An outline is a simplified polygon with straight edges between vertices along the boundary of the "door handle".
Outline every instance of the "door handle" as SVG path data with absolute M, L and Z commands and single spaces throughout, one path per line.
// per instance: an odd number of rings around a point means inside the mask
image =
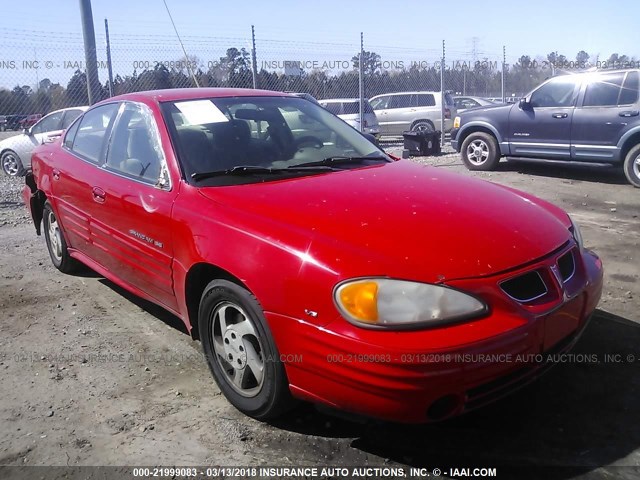
M 568 116 L 568 114 L 566 113 L 555 113 L 551 115 L 553 116 L 551 117 L 559 119 L 567 118 Z
M 621 112 L 620 111 L 619 116 L 624 117 L 629 117 L 638 116 L 640 113 L 638 110 L 633 110 L 635 111 L 627 111 Z
M 97 202 L 98 203 L 104 203 L 106 199 L 106 194 L 102 188 L 98 187 L 94 187 L 93 186 L 92 191 L 93 200 Z
M 52 175 L 54 180 L 59 180 L 60 178 L 60 171 L 57 169 L 53 169 L 52 171 Z

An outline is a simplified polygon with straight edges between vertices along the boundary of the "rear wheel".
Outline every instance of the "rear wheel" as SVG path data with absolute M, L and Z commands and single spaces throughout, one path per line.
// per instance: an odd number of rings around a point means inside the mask
M 23 173 L 23 166 L 21 161 L 19 157 L 14 151 L 9 150 L 4 152 L 0 158 L 0 160 L 3 172 L 8 176 L 17 176 Z
M 485 171 L 495 169 L 500 159 L 497 141 L 492 135 L 482 132 L 473 132 L 464 141 L 462 145 L 461 152 L 462 159 L 469 170 L 476 170 Z
M 427 120 L 419 120 L 415 122 L 414 122 L 412 126 L 411 127 L 411 131 L 424 132 L 434 132 L 435 130 L 433 123 Z
M 640 188 L 640 144 L 632 148 L 628 153 L 625 159 L 623 167 L 625 175 L 630 183 L 636 188 Z
M 76 270 L 79 265 L 77 261 L 70 256 L 64 236 L 50 202 L 46 201 L 43 210 L 43 227 L 47 246 L 52 262 L 57 269 L 64 273 L 71 273 Z
M 262 420 L 276 417 L 291 406 L 292 401 L 284 368 L 260 306 L 252 294 L 237 284 L 224 280 L 213 280 L 206 288 L 201 298 L 199 313 L 199 330 L 205 355 L 215 380 L 224 395 L 237 409 L 250 416 Z

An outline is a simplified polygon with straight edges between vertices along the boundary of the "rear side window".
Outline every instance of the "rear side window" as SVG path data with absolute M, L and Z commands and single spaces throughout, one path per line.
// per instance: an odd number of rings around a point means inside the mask
M 640 88 L 639 81 L 639 75 L 637 71 L 630 71 L 627 75 L 624 83 L 622 89 L 620 96 L 619 104 L 622 105 L 635 104 L 638 100 L 638 93 Z
M 335 115 L 339 115 L 341 112 L 341 104 L 336 102 L 337 103 L 327 103 L 323 105 L 324 108 L 330 112 Z
M 589 83 L 586 89 L 583 106 L 615 106 L 619 104 L 618 102 L 621 92 L 622 84 L 626 73 L 605 74 L 596 78 L 593 82 Z
M 422 107 L 431 107 L 436 106 L 436 102 L 433 94 L 418 94 L 417 97 L 417 106 Z
M 65 135 L 64 140 L 64 146 L 70 149 L 72 148 L 74 139 L 78 129 L 80 122 L 81 121 L 76 121 L 70 129 L 68 129 Z
M 88 111 L 83 117 L 79 123 L 78 129 L 73 140 L 71 150 L 88 160 L 97 163 L 101 160 L 107 134 L 112 124 L 119 106 L 120 105 L 115 103 L 100 106 Z
M 354 102 L 347 102 L 343 103 L 343 114 L 359 114 L 360 110 L 359 100 Z M 365 100 L 363 108 L 363 113 L 374 113 L 374 112 L 369 102 Z
M 411 97 L 413 96 L 409 94 L 405 94 L 403 95 L 393 95 L 391 98 L 387 108 L 393 109 L 394 108 L 407 108 L 412 106 Z

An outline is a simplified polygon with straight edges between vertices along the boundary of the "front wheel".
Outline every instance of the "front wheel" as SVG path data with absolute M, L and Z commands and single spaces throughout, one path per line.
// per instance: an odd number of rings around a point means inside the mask
M 23 166 L 21 161 L 17 154 L 10 150 L 3 153 L 0 159 L 1 164 L 3 172 L 8 176 L 16 176 L 20 175 L 23 171 Z
M 276 417 L 290 407 L 292 402 L 285 371 L 261 308 L 254 296 L 240 285 L 224 280 L 213 280 L 202 293 L 199 311 L 199 330 L 205 355 L 211 371 L 218 386 L 226 397 L 238 410 L 257 419 L 264 420 Z
M 629 182 L 636 188 L 640 188 L 640 144 L 632 148 L 628 153 L 625 158 L 624 164 L 623 166 L 624 172 Z
M 494 170 L 499 162 L 500 158 L 497 141 L 492 135 L 482 132 L 473 132 L 464 141 L 461 148 L 461 153 L 462 159 L 468 169 L 471 170 L 481 171 Z
M 434 124 L 427 120 L 417 120 L 411 127 L 411 131 L 418 132 L 426 132 L 431 133 L 435 131 L 435 129 Z
M 43 210 L 43 226 L 46 244 L 53 264 L 60 271 L 64 273 L 71 273 L 76 270 L 79 264 L 75 259 L 70 256 L 65 239 L 57 218 L 49 201 L 46 201 Z

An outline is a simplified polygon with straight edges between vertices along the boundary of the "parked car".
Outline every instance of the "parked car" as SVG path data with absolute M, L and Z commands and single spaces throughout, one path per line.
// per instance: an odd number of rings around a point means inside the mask
M 493 170 L 503 156 L 550 160 L 621 164 L 629 183 L 640 188 L 640 129 L 639 70 L 618 70 L 585 73 L 553 77 L 535 89 L 515 104 L 492 108 L 481 108 L 466 112 L 455 119 L 454 129 L 451 134 L 452 145 L 461 155 L 466 166 L 472 170 Z
M 14 176 L 21 175 L 31 166 L 31 155 L 34 148 L 42 143 L 52 141 L 60 136 L 63 131 L 83 112 L 89 107 L 82 106 L 80 107 L 74 107 L 55 111 L 45 116 L 37 123 L 27 129 L 25 133 L 10 137 L 0 142 L 0 162 L 3 172 L 9 176 Z
M 503 102 L 497 103 L 489 99 L 473 96 L 453 96 L 454 103 L 456 107 L 458 114 L 470 108 L 474 108 L 482 106 L 494 106 Z
M 307 93 L 293 92 L 288 91 L 284 93 L 289 93 L 300 98 L 303 98 L 314 103 L 319 104 L 318 100 L 310 94 Z
M 452 127 L 452 120 L 457 114 L 452 96 L 446 91 L 443 96 L 440 92 L 402 92 L 379 95 L 371 98 L 370 103 L 377 116 L 382 136 L 400 136 L 405 131 L 433 131 L 437 130 L 448 132 Z M 441 108 L 444 108 L 444 127 L 441 120 Z M 444 107 L 441 100 L 444 95 Z
M 107 279 L 179 316 L 192 336 L 200 339 L 210 369 L 222 393 L 239 411 L 263 420 L 286 411 L 293 397 L 375 417 L 405 422 L 437 421 L 484 405 L 531 381 L 551 365 L 535 361 L 541 353 L 563 353 L 577 341 L 602 293 L 602 267 L 598 256 L 583 247 L 578 227 L 563 210 L 528 194 L 450 172 L 387 156 L 364 136 L 313 102 L 272 91 L 198 88 L 134 93 L 112 98 L 91 107 L 58 141 L 37 147 L 23 193 L 39 234 L 41 222 L 52 263 L 62 272 L 71 272 L 80 261 Z M 330 129 L 334 142 L 321 142 L 312 132 Z M 309 130 L 290 129 L 287 119 L 297 119 Z M 513 362 L 495 360 L 513 354 Z M 529 359 L 517 363 L 516 354 Z
M 380 132 L 380 128 L 378 122 L 377 117 L 368 100 L 364 99 L 363 112 L 363 117 L 364 125 L 362 129 L 360 127 L 360 102 L 359 98 L 343 98 L 339 99 L 324 99 L 319 102 L 321 106 L 340 118 L 357 130 L 362 132 L 371 134 L 378 138 Z
M 39 114 L 33 114 L 27 115 L 21 120 L 20 121 L 20 127 L 21 129 L 25 129 L 29 128 L 34 125 L 42 118 L 42 114 L 38 113 Z
M 26 115 L 7 115 L 6 118 L 6 122 L 5 129 L 8 130 L 20 130 L 21 128 L 22 120 L 26 119 Z

